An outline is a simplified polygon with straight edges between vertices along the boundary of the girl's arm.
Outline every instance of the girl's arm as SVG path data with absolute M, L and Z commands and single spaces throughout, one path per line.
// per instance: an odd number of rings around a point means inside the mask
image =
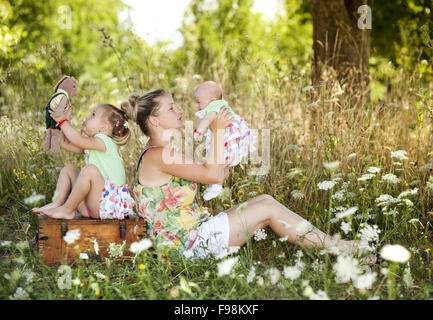
M 82 154 L 84 150 L 74 145 L 62 134 L 63 138 L 63 140 L 61 137 L 61 145 L 64 150 L 74 153 Z
M 210 184 L 223 183 L 225 176 L 225 162 L 223 157 L 224 149 L 224 142 L 225 128 L 231 123 L 228 119 L 230 113 L 224 108 L 210 125 L 212 133 L 211 144 L 208 156 L 204 163 L 199 163 L 187 157 L 183 154 L 177 153 L 173 149 L 169 150 L 166 148 L 155 148 L 148 151 L 150 160 L 163 172 L 174 176 L 201 183 Z
M 78 130 L 75 129 L 70 123 L 70 121 L 64 121 L 62 124 L 60 129 L 69 141 L 78 148 L 90 150 L 97 150 L 105 152 L 106 150 L 105 143 L 101 139 L 92 137 L 86 137 L 81 135 Z M 63 113 L 58 117 L 54 115 L 54 112 L 49 111 L 54 120 L 59 123 L 63 120 L 67 119 L 64 113 Z

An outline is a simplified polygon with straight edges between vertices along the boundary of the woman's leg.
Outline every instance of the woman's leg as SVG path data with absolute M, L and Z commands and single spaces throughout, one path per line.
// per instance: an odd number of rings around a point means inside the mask
M 356 252 L 359 245 L 358 241 L 334 240 L 328 235 L 313 226 L 306 220 L 284 206 L 272 197 L 268 195 L 262 195 L 248 201 L 246 206 L 241 210 L 237 210 L 239 206 L 226 211 L 228 215 L 230 229 L 229 246 L 242 246 L 252 234 L 258 229 L 270 226 L 275 233 L 281 237 L 287 237 L 287 241 L 293 243 L 297 242 L 304 247 L 323 247 L 331 254 L 336 254 L 346 252 Z
M 32 211 L 36 213 L 46 210 L 61 206 L 63 204 L 64 204 L 71 191 L 72 188 L 79 174 L 79 169 L 75 166 L 71 164 L 67 164 L 60 172 L 52 202 L 42 207 L 38 208 L 33 208 Z
M 78 207 L 80 211 L 84 215 L 83 200 L 85 205 L 87 204 L 90 210 L 90 214 L 92 218 L 99 218 L 99 201 L 101 198 L 101 193 L 104 186 L 104 179 L 95 165 L 87 165 L 82 169 L 66 202 L 60 207 L 44 210 L 42 213 L 53 218 L 57 218 L 74 219 L 75 211 Z

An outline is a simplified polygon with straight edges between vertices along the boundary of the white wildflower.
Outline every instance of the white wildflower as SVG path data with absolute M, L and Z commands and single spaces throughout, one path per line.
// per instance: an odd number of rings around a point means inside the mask
M 29 294 L 21 287 L 18 287 L 15 292 L 14 295 L 9 297 L 10 299 L 17 300 L 25 300 L 29 298 Z
M 90 288 L 94 290 L 95 292 L 98 291 L 99 291 L 99 284 L 96 282 L 90 284 Z
M 352 153 L 348 155 L 347 158 L 350 159 L 355 158 L 356 157 L 356 153 Z
M 36 194 L 36 192 L 33 192 L 31 196 L 25 199 L 24 198 L 24 203 L 30 205 L 36 204 L 40 202 L 40 201 L 45 199 L 45 196 L 40 194 Z
M 404 247 L 400 245 L 395 245 L 387 244 L 381 249 L 380 254 L 382 258 L 388 261 L 390 261 L 400 263 L 406 263 L 410 258 L 410 252 Z
M 353 280 L 353 286 L 359 289 L 371 289 L 371 288 L 373 284 L 376 279 L 377 273 L 375 272 L 366 272 L 366 273 L 357 277 Z
M 292 197 L 297 200 L 302 199 L 305 197 L 303 193 L 301 191 L 297 190 L 293 190 L 291 193 Z
M 331 196 L 331 199 L 339 201 L 344 201 L 345 199 L 346 194 L 346 190 L 342 189 L 344 190 L 341 190 L 335 193 Z
M 350 256 L 345 255 L 341 255 L 337 257 L 337 262 L 333 266 L 333 270 L 336 274 L 336 283 L 349 283 L 352 279 L 356 279 L 360 272 L 358 260 Z
M 22 240 L 24 241 L 21 241 L 16 244 L 16 248 L 20 250 L 28 249 L 29 248 L 29 244 L 27 240 Z
M 391 158 L 394 158 L 401 161 L 401 160 L 405 160 L 408 159 L 406 155 L 408 153 L 404 150 L 399 150 L 397 151 L 391 152 Z
M 24 264 L 25 262 L 24 258 L 21 256 L 20 257 L 14 258 L 14 262 L 18 264 Z
M 335 161 L 326 163 L 323 164 L 325 168 L 331 171 L 333 171 L 337 169 L 338 169 L 339 165 L 340 165 L 340 161 Z
M 302 272 L 301 271 L 298 267 L 294 266 L 285 266 L 283 270 L 283 274 L 284 278 L 291 280 L 296 280 L 300 276 Z
M 369 241 L 369 242 L 373 241 L 377 241 L 379 239 L 379 235 L 381 232 L 377 225 L 370 226 L 369 224 L 365 223 L 361 223 L 361 228 L 358 233 L 358 235 L 360 238 L 360 239 Z
M 318 290 L 317 293 L 315 293 L 313 292 L 309 297 L 310 300 L 330 300 L 325 291 L 321 290 Z
M 80 238 L 80 230 L 78 229 L 73 229 L 68 231 L 63 238 L 63 240 L 69 244 L 73 244 L 74 242 Z
M 99 256 L 99 246 L 96 239 L 97 238 L 93 239 L 94 250 L 97 256 L 98 254 Z
M 279 241 L 283 242 L 287 241 L 288 237 L 289 236 L 287 236 L 279 238 Z
M 33 271 L 29 270 L 24 270 L 22 273 L 24 279 L 25 277 L 26 284 L 30 284 L 33 281 L 35 274 Z
M 320 190 L 329 190 L 333 188 L 337 182 L 333 181 L 322 181 L 317 184 L 317 188 Z
M 367 170 L 368 172 L 373 174 L 375 173 L 379 173 L 381 170 L 381 168 L 375 167 L 369 167 Z
M 76 278 L 72 280 L 72 284 L 77 286 L 80 285 L 81 281 L 79 278 Z
M 217 260 L 222 259 L 232 254 L 236 253 L 240 250 L 240 246 L 230 246 L 227 250 L 223 250 L 223 252 L 222 252 L 216 256 L 216 258 Z
M 402 198 L 402 202 L 405 203 L 408 208 L 412 208 L 414 206 L 413 202 L 409 199 L 404 198 L 403 200 Z
M 401 192 L 398 197 L 400 199 L 404 197 L 406 197 L 410 195 L 414 195 L 418 193 L 418 188 L 413 188 L 415 189 L 411 189 Z
M 406 286 L 409 288 L 413 287 L 414 283 L 414 281 L 411 275 L 410 265 L 405 269 L 403 275 L 403 280 Z
M 126 244 L 126 243 L 125 239 L 121 245 L 119 245 L 115 243 L 109 243 L 107 250 L 112 258 L 119 257 L 123 255 L 123 249 Z
M 4 247 L 9 246 L 10 246 L 12 242 L 7 240 L 0 242 L 0 246 Z
M 254 279 L 255 275 L 255 267 L 253 266 L 251 267 L 246 279 L 247 283 L 251 283 Z
M 365 174 L 361 176 L 361 177 L 356 180 L 358 181 L 366 181 L 371 179 L 375 177 L 377 175 L 373 174 L 369 173 L 370 174 Z
M 402 163 L 400 162 L 393 162 L 393 165 L 398 166 L 402 166 Z
M 400 203 L 400 199 L 395 198 L 390 195 L 386 194 L 383 194 L 376 198 L 375 201 L 378 206 L 388 206 L 392 204 Z
M 358 206 L 353 206 L 355 207 L 351 207 L 344 211 L 340 212 L 339 211 L 336 215 L 336 218 L 340 219 L 352 215 L 359 209 Z
M 394 216 L 398 215 L 398 213 L 397 209 L 391 209 L 387 211 L 383 211 L 383 214 L 386 215 Z M 385 208 L 386 207 L 382 208 L 385 209 Z
M 229 258 L 219 263 L 218 262 L 217 268 L 218 266 L 218 275 L 219 277 L 230 274 L 231 271 L 234 266 L 238 261 L 239 257 L 232 257 L 234 258 Z
M 347 234 L 352 230 L 351 225 L 352 224 L 348 222 L 344 222 L 344 220 L 341 224 L 340 229 L 346 234 Z
M 254 237 L 255 241 L 258 241 L 266 239 L 267 235 L 264 229 L 257 229 L 254 233 Z
M 382 176 L 382 180 L 388 183 L 395 184 L 399 183 L 401 180 L 395 175 L 391 173 L 387 174 Z
M 303 88 L 302 89 L 303 92 L 309 91 L 314 89 L 314 87 L 312 86 L 307 86 Z
M 270 277 L 269 278 L 272 285 L 275 285 L 278 281 L 280 277 L 280 271 L 276 268 L 270 268 L 264 273 L 266 274 Z
M 264 285 L 264 281 L 263 277 L 259 276 L 257 276 L 257 283 L 259 286 L 263 286 Z
M 184 257 L 188 259 L 192 258 L 194 255 L 194 254 L 193 250 L 189 249 L 187 251 L 186 249 L 183 253 Z
M 89 259 L 88 254 L 86 253 L 80 253 L 79 255 L 79 259 L 81 259 L 85 260 Z
M 149 249 L 151 246 L 152 248 L 152 241 L 149 239 L 142 239 L 141 241 L 135 242 L 132 243 L 129 250 L 132 252 L 137 254 L 141 252 L 142 251 Z
M 98 279 L 105 280 L 106 278 L 107 277 L 103 274 L 99 272 L 96 272 L 94 273 Z

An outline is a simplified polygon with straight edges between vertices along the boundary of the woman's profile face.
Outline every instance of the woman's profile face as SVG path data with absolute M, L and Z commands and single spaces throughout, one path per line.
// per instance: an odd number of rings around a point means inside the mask
M 159 126 L 164 129 L 178 129 L 183 126 L 182 117 L 182 110 L 177 106 L 175 104 L 171 96 L 172 95 L 164 95 L 157 98 L 159 103 L 159 108 L 157 112 L 156 120 L 157 120 Z

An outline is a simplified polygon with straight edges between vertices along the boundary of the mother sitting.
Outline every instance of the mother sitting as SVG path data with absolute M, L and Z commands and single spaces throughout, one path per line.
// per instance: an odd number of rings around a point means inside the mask
M 169 133 L 182 127 L 182 112 L 175 104 L 170 94 L 160 88 L 141 95 L 133 94 L 122 105 L 122 109 L 127 111 L 129 119 L 137 123 L 144 134 L 150 138 L 139 159 L 134 191 L 138 201 L 138 214 L 148 222 L 148 230 L 157 245 L 166 245 L 193 258 L 206 258 L 210 253 L 217 255 L 223 253 L 230 246 L 243 246 L 249 236 L 259 229 L 268 226 L 280 237 L 286 237 L 290 243 L 298 242 L 303 247 L 315 246 L 326 249 L 330 254 L 347 253 L 354 253 L 363 245 L 368 245 L 367 241 L 356 241 L 336 240 L 314 227 L 310 223 L 281 204 L 270 195 L 263 194 L 249 200 L 240 207 L 236 206 L 214 216 L 209 215 L 207 208 L 198 206 L 196 202 L 197 183 L 211 184 L 222 183 L 227 175 L 225 165 L 214 161 L 217 150 L 223 150 L 224 139 L 217 137 L 217 129 L 224 130 L 229 124 L 229 114 L 224 109 L 211 125 L 212 139 L 210 151 L 207 160 L 202 164 L 170 148 Z

